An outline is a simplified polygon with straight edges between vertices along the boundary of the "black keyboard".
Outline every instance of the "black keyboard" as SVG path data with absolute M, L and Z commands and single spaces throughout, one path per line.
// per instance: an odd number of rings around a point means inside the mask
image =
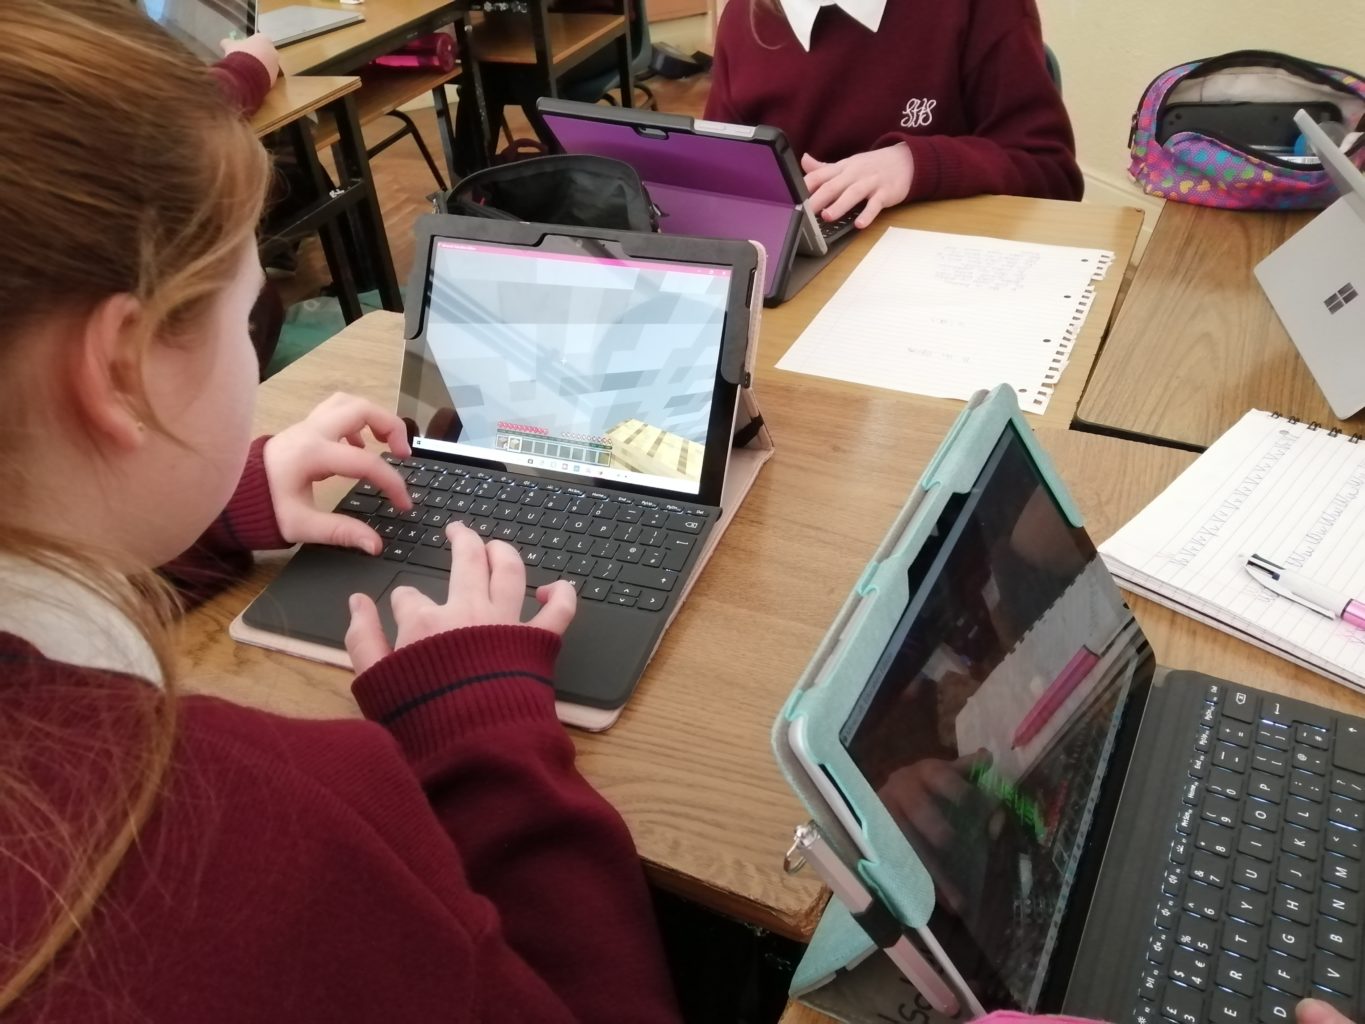
M 1292 1024 L 1297 999 L 1310 995 L 1335 1005 L 1351 1019 L 1358 1019 L 1362 991 L 1361 902 L 1362 831 L 1365 821 L 1365 721 L 1331 713 L 1314 706 L 1229 685 L 1209 685 L 1205 694 L 1197 736 L 1181 791 L 1181 803 L 1164 872 L 1133 1019 L 1138 1024 Z
M 569 580 L 583 599 L 654 612 L 665 610 L 685 569 L 702 543 L 717 510 L 606 491 L 588 490 L 494 472 L 475 471 L 436 462 L 383 456 L 406 477 L 413 509 L 399 512 L 371 483 L 359 482 L 338 505 L 338 511 L 363 519 L 375 528 L 385 543 L 382 558 L 449 572 L 452 548 L 444 530 L 450 522 L 462 522 L 484 538 L 508 541 L 519 551 L 526 569 L 529 590 L 559 579 Z
M 860 204 L 835 221 L 827 221 L 820 217 L 816 217 L 822 236 L 828 244 L 838 240 L 853 229 L 854 222 L 864 207 Z

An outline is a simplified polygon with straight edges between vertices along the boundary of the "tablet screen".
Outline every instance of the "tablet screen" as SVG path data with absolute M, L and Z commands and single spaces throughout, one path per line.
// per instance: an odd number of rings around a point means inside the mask
M 1067 521 L 1013 427 L 1005 433 L 970 492 L 953 497 L 909 572 L 909 603 L 865 691 L 841 731 L 840 740 L 931 873 L 938 902 L 929 927 L 985 1005 L 1035 1009 L 1116 731 L 1131 669 L 1132 618 L 1086 533 Z
M 553 251 L 459 240 L 438 240 L 433 254 L 425 342 L 426 369 L 417 381 L 417 394 L 403 394 L 400 412 L 419 423 L 414 447 L 526 470 L 583 476 L 609 484 L 698 495 L 707 441 L 717 403 L 718 371 L 731 285 L 730 267 L 622 258 L 583 251 Z M 440 412 L 429 416 L 418 411 L 423 404 Z
M 139 0 L 140 7 L 180 42 L 203 60 L 210 63 L 223 58 L 221 44 L 224 40 L 244 38 L 254 32 L 255 0 Z

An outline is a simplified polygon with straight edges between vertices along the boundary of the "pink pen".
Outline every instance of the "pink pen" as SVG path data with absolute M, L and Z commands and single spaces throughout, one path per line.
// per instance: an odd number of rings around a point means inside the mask
M 1246 568 L 1253 579 L 1270 590 L 1326 617 L 1344 621 L 1358 628 L 1365 628 L 1365 603 L 1330 589 L 1258 555 L 1253 554 L 1247 557 Z
M 1083 646 L 1077 652 L 1021 721 L 1012 739 L 1012 749 L 1016 749 L 1030 742 L 1065 702 L 1098 661 L 1098 655 Z

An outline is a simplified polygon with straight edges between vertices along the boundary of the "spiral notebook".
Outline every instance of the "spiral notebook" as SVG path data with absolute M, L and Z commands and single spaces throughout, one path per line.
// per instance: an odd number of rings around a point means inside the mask
M 1258 584 L 1245 570 L 1246 555 L 1257 554 L 1337 592 L 1358 598 L 1365 593 L 1365 447 L 1360 438 L 1263 411 L 1251 411 L 1209 448 L 1151 504 L 1099 548 L 1108 568 L 1127 588 L 1341 682 L 1365 689 L 1365 631 L 1319 614 Z
M 1114 258 L 1112 252 L 889 227 L 778 363 L 778 369 L 931 396 L 962 399 L 1005 382 L 1014 388 L 1020 408 L 1037 414 L 1045 411 L 1094 299 L 1096 282 L 1102 280 Z

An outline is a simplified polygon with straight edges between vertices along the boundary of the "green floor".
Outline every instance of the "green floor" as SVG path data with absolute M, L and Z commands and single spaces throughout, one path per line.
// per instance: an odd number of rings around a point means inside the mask
M 264 377 L 272 376 L 340 331 L 346 326 L 338 301 L 331 296 L 302 301 L 291 306 L 286 313 L 279 342 Z M 378 291 L 369 291 L 360 294 L 363 313 L 368 313 L 382 308 Z

